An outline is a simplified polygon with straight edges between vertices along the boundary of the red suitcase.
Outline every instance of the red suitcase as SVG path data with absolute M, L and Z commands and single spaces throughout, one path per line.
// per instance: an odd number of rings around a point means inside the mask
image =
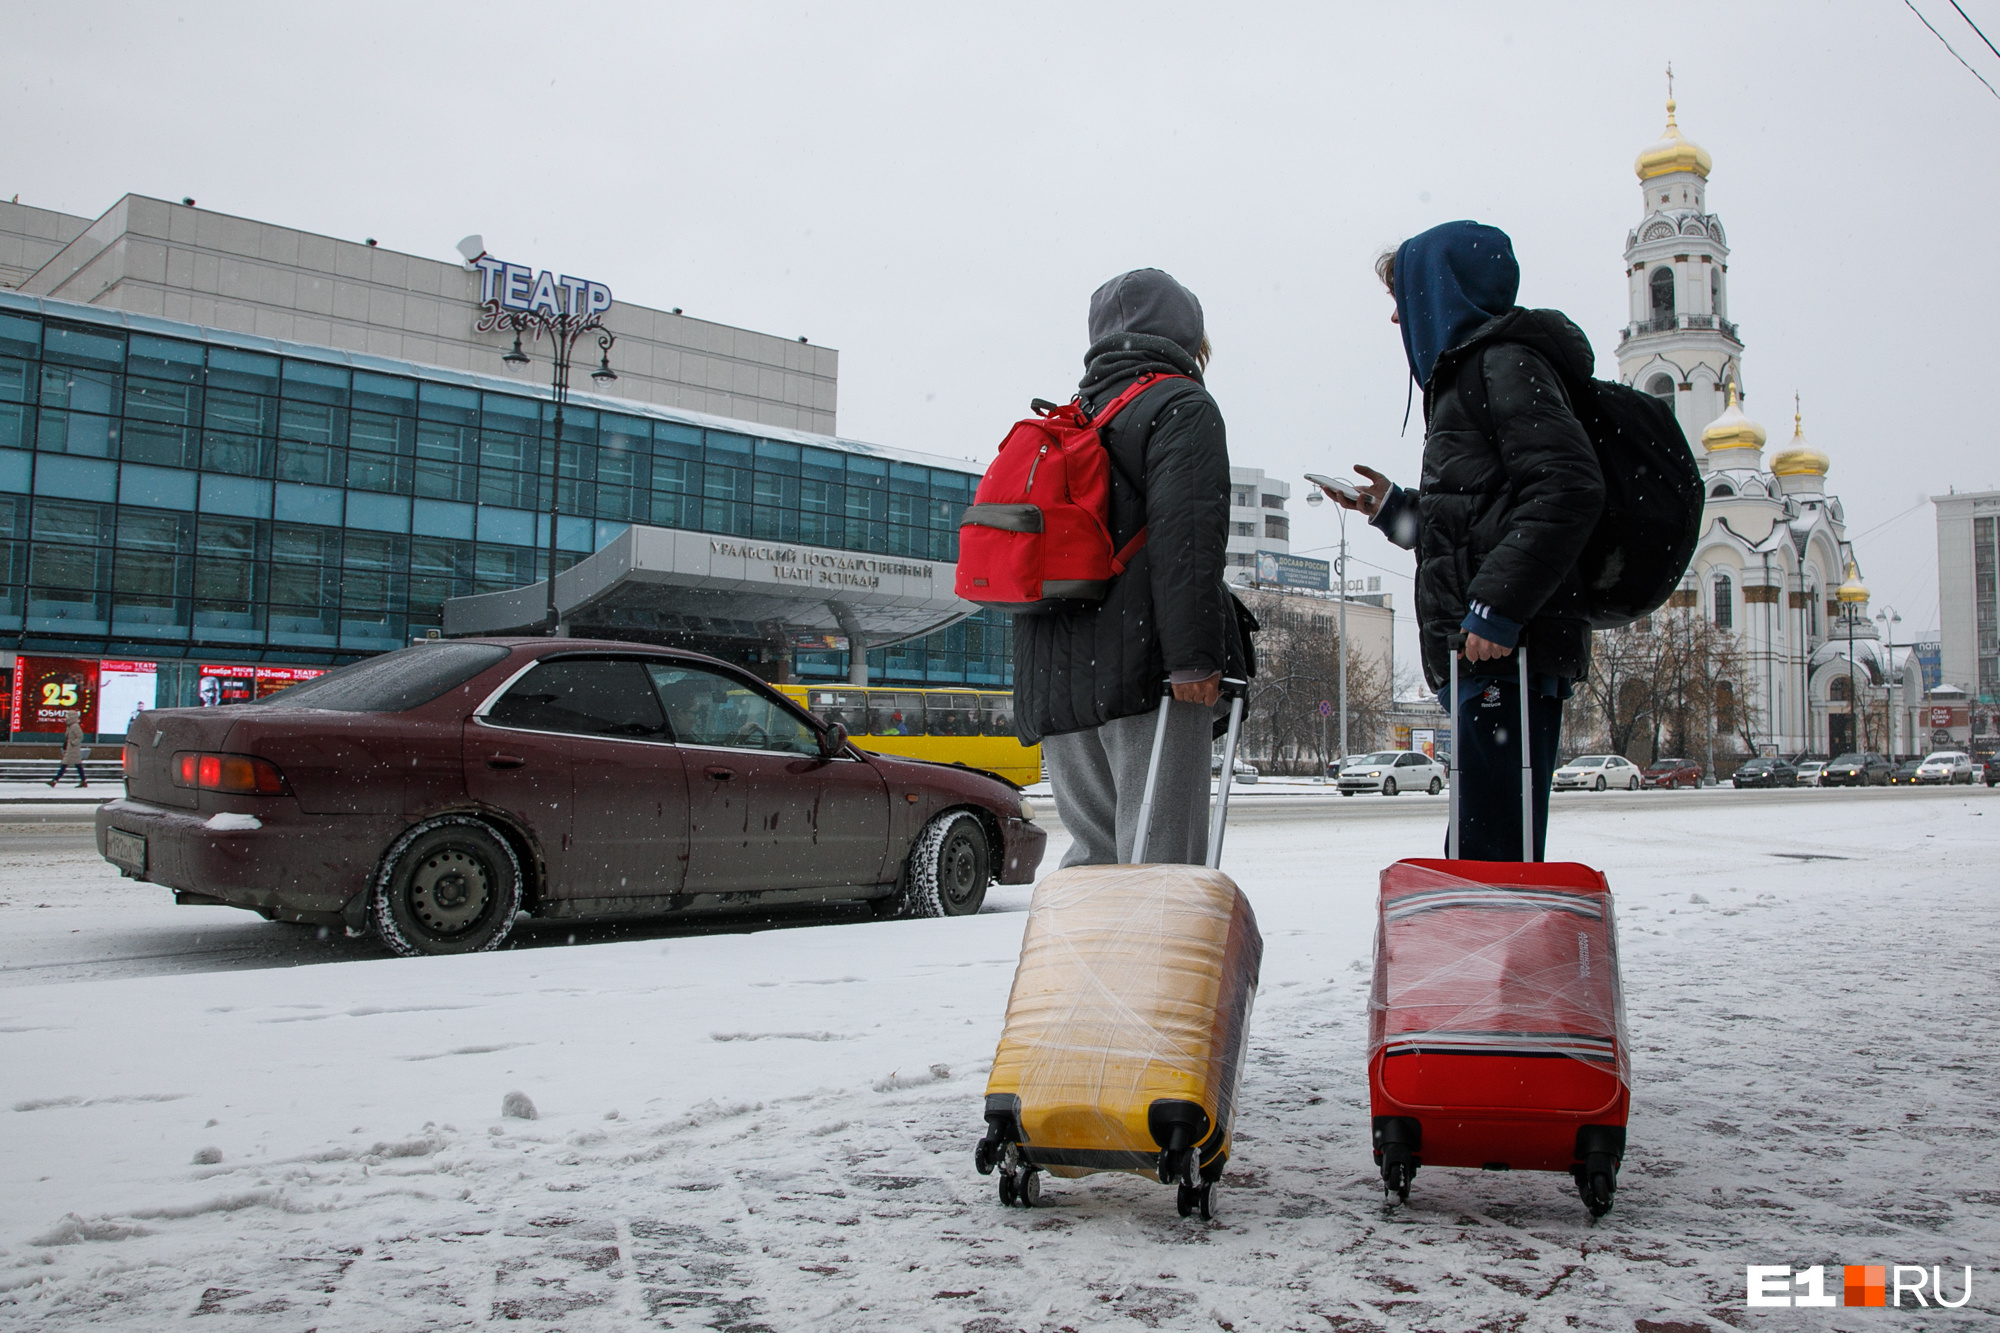
M 1451 844 L 1453 859 L 1401 860 L 1382 872 L 1371 1007 L 1369 1070 L 1374 1154 L 1387 1188 L 1406 1201 L 1413 1173 L 1422 1165 L 1569 1172 L 1593 1218 L 1610 1209 L 1623 1153 L 1630 1099 L 1630 1079 L 1611 894 L 1602 873 L 1577 863 L 1467 861 L 1456 859 L 1459 750 L 1454 733 Z M 1523 745 L 1523 847 L 1533 854 L 1532 806 Z M 1522 734 L 1527 737 L 1526 662 L 1522 651 Z M 1456 700 L 1456 656 L 1450 698 Z

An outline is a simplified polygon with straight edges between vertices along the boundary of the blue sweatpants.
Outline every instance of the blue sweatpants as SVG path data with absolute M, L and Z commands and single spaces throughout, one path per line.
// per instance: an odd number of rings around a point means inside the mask
M 1520 764 L 1520 686 L 1514 678 L 1483 678 L 1463 679 L 1454 742 L 1459 747 L 1457 797 L 1460 832 L 1459 857 L 1470 860 L 1523 861 L 1521 841 Z M 1536 860 L 1544 859 L 1550 787 L 1558 748 L 1563 700 L 1531 689 L 1529 703 L 1533 797 L 1533 834 Z

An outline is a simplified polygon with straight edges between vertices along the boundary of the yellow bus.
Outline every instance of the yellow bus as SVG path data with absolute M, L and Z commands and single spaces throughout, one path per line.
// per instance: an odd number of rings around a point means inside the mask
M 1015 733 L 1011 692 L 787 684 L 774 687 L 826 722 L 841 721 L 858 747 L 872 752 L 961 765 L 989 772 L 1023 787 L 1041 778 L 1040 746 L 1022 746 Z

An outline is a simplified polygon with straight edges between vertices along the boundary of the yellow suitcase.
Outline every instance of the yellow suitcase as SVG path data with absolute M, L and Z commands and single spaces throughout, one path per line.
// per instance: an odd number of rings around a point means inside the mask
M 998 1171 L 1001 1203 L 1031 1207 L 1039 1197 L 1041 1172 L 1068 1179 L 1101 1171 L 1130 1171 L 1177 1185 L 1178 1212 L 1211 1217 L 1212 1188 L 1228 1161 L 1236 1103 L 1263 946 L 1251 905 L 1230 877 L 1217 868 L 1230 784 L 1225 776 L 1210 826 L 1209 867 L 1157 864 L 1073 867 L 1044 878 L 1032 897 L 1022 950 L 985 1099 L 986 1134 L 976 1149 L 975 1164 L 983 1175 Z M 1234 696 L 1222 773 L 1231 774 L 1242 708 L 1240 692 Z M 1163 718 L 1138 822 L 1148 827 Z

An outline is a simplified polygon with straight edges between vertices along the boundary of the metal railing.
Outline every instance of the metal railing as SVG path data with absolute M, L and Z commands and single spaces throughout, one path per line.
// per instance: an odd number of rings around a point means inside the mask
M 1718 316 L 1710 315 L 1679 315 L 1661 317 L 1635 322 L 1627 326 L 1621 333 L 1621 342 L 1637 336 L 1688 329 L 1717 329 L 1733 340 L 1740 342 L 1738 326 Z

